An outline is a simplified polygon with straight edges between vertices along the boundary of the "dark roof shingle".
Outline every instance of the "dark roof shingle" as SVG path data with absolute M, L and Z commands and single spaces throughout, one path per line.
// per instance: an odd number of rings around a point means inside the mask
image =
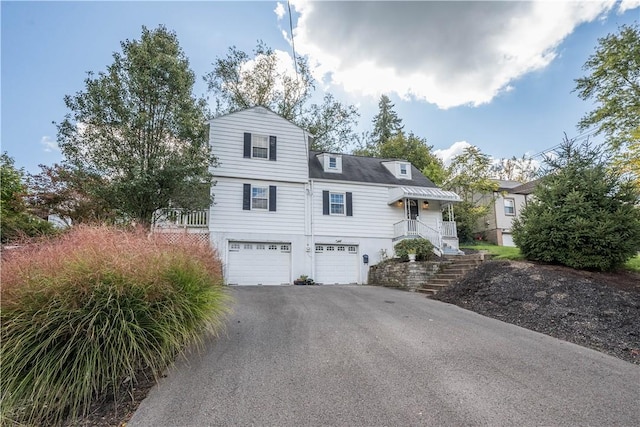
M 415 166 L 411 165 L 411 173 L 412 179 L 397 179 L 383 164 L 383 162 L 390 161 L 394 161 L 397 159 L 384 159 L 343 154 L 339 154 L 342 158 L 342 173 L 325 172 L 321 163 L 317 156 L 322 152 L 314 151 L 309 151 L 309 175 L 311 179 L 322 179 L 344 181 L 376 183 L 400 186 L 408 186 L 427 187 L 438 188 L 435 184 L 421 173 Z

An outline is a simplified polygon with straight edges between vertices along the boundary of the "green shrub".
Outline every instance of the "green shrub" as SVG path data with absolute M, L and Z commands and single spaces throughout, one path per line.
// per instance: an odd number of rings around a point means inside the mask
M 129 233 L 106 228 L 77 228 L 56 239 L 3 255 L 1 316 L 0 383 L 3 420 L 41 425 L 56 425 L 86 413 L 92 401 L 124 386 L 133 387 L 142 370 L 150 370 L 155 376 L 162 372 L 187 345 L 201 342 L 204 334 L 215 334 L 223 325 L 229 299 L 222 286 L 221 269 L 215 253 L 208 246 L 182 241 L 169 244 L 140 233 Z
M 426 239 L 419 238 L 417 239 L 406 239 L 401 241 L 394 246 L 395 252 L 398 257 L 404 261 L 408 261 L 408 255 L 412 250 L 416 255 L 416 260 L 421 261 L 426 261 L 432 258 L 433 252 L 433 246 L 430 241 Z
M 527 259 L 560 264 L 579 269 L 611 270 L 619 267 L 640 251 L 640 210 L 637 205 L 639 198 L 637 190 L 630 181 L 613 168 L 606 158 L 596 149 L 587 144 L 577 146 L 567 140 L 559 150 L 556 157 L 550 157 L 546 160 L 548 165 L 547 173 L 537 186 L 532 200 L 523 210 L 520 218 L 512 223 L 514 241 Z

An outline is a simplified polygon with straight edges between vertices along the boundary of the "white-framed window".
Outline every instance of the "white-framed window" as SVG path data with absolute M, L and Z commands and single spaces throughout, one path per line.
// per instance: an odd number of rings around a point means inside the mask
M 354 246 L 349 246 L 348 248 L 348 252 L 352 254 L 358 253 L 357 252 L 357 248 Z
M 231 243 L 229 247 L 229 250 L 232 251 L 239 251 L 240 249 L 240 244 L 238 243 Z
M 268 187 L 263 187 L 251 186 L 251 209 L 261 209 L 268 210 L 268 199 L 269 191 Z
M 346 246 L 338 246 L 337 249 L 337 251 L 342 252 L 344 252 L 346 248 L 344 247 Z
M 329 251 L 335 251 L 335 246 L 326 246 L 326 250 Z
M 245 250 L 249 250 L 253 249 L 253 245 L 251 244 L 244 244 L 244 248 Z
M 400 175 L 406 176 L 408 173 L 408 168 L 407 164 L 401 163 L 399 167 L 400 167 Z
M 265 250 L 265 245 L 263 244 L 257 244 L 256 247 L 257 250 Z
M 330 207 L 329 211 L 331 215 L 345 215 L 345 193 L 330 193 Z
M 323 252 L 324 247 L 321 245 L 316 245 L 315 248 L 316 253 L 320 253 Z
M 515 214 L 515 200 L 512 198 L 505 198 L 504 201 L 504 209 L 505 215 L 510 216 L 514 216 Z
M 271 250 L 276 250 L 278 249 L 278 245 L 272 244 L 270 245 L 269 245 L 268 249 Z
M 335 157 L 329 157 L 329 168 L 332 169 L 336 169 L 337 167 L 337 158 Z
M 290 252 L 290 245 L 281 245 L 280 248 L 281 252 Z
M 269 137 L 264 135 L 260 135 L 252 134 L 251 138 L 252 140 L 252 157 L 256 158 L 269 159 Z

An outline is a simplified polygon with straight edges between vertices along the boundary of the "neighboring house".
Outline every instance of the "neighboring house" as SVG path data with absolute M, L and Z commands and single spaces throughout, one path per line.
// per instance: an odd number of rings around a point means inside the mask
M 458 249 L 455 222 L 442 222 L 442 210 L 461 200 L 455 193 L 441 190 L 406 160 L 383 159 L 310 151 L 308 145 L 311 134 L 263 107 L 255 107 L 215 118 L 210 123 L 210 143 L 219 165 L 212 169 L 216 183 L 212 190 L 214 201 L 206 217 L 211 242 L 216 248 L 223 262 L 225 279 L 228 284 L 249 285 L 274 285 L 290 283 L 301 275 L 309 276 L 319 283 L 367 283 L 368 267 L 393 254 L 393 245 L 402 238 L 426 237 L 434 244 L 436 253 L 457 253 Z M 174 224 L 189 232 L 189 214 L 181 216 Z
M 525 206 L 536 185 L 537 181 L 533 181 L 523 184 L 516 181 L 494 180 L 498 184 L 498 189 L 491 195 L 485 195 L 480 199 L 479 203 L 490 203 L 490 211 L 483 217 L 478 225 L 477 231 L 483 234 L 484 238 L 493 243 L 502 246 L 516 246 L 513 240 L 512 231 L 512 223 L 514 219 L 519 217 L 520 213 Z

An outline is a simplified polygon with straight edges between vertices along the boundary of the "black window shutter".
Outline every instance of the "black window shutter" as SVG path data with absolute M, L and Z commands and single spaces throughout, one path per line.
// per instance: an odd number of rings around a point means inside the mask
M 251 208 L 251 185 L 249 184 L 244 184 L 243 187 L 243 210 L 250 210 Z
M 323 191 L 323 215 L 329 215 L 329 191 Z
M 251 137 L 251 133 L 244 133 L 244 158 L 251 158 L 251 148 L 252 142 Z
M 346 195 L 346 216 L 353 216 L 352 201 L 352 194 L 351 192 L 347 192 Z
M 270 136 L 269 139 L 269 160 L 274 161 L 276 161 L 276 140 L 277 140 L 276 136 Z
M 269 186 L 269 211 L 276 211 L 276 186 Z

